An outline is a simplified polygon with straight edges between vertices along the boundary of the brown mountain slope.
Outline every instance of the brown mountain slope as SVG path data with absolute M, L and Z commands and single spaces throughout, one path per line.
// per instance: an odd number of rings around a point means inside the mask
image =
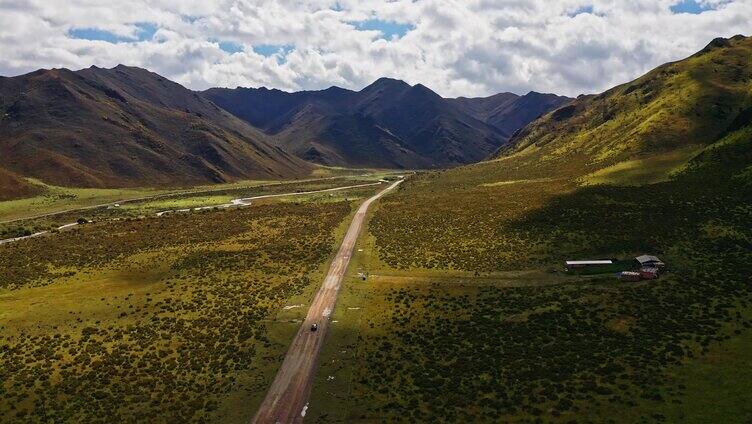
M 0 167 L 0 201 L 9 200 L 19 198 L 28 197 L 40 192 L 42 192 L 40 188 L 27 182 L 22 178 Z
M 310 166 L 269 143 L 266 136 L 193 92 L 156 74 L 141 69 L 121 66 L 111 69 L 91 68 L 75 72 L 65 69 L 42 70 L 16 77 L 0 79 L 0 165 L 17 175 L 34 177 L 58 185 L 92 187 L 156 186 L 222 182 L 245 178 L 277 178 L 301 175 L 308 172 Z

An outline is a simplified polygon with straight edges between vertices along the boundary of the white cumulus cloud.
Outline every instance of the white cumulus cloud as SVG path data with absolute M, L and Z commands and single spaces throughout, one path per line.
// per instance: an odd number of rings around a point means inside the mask
M 504 91 L 522 93 L 532 90 L 570 95 L 597 92 L 637 77 L 657 65 L 691 55 L 716 37 L 752 33 L 752 0 L 703 0 L 694 2 L 703 13 L 676 13 L 671 7 L 688 0 L 635 0 L 627 2 L 608 0 L 307 0 L 222 0 L 218 1 L 116 0 L 0 0 L 0 75 L 13 76 L 41 68 L 62 67 L 77 69 L 93 65 L 110 67 L 121 63 L 150 69 L 196 90 L 216 86 L 268 86 L 287 90 L 318 89 L 336 85 L 357 90 L 384 75 L 426 85 L 445 96 L 482 96 Z

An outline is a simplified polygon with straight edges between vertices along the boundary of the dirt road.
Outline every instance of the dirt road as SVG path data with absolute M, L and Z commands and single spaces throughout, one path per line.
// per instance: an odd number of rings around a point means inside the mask
M 315 296 L 304 322 L 292 342 L 272 385 L 252 422 L 261 424 L 272 423 L 301 423 L 304 417 L 320 350 L 329 325 L 329 317 L 334 309 L 341 282 L 345 273 L 369 206 L 384 194 L 403 181 L 401 179 L 367 200 L 359 207 L 326 276 L 323 284 Z M 314 332 L 310 331 L 313 324 L 318 324 L 318 330 Z

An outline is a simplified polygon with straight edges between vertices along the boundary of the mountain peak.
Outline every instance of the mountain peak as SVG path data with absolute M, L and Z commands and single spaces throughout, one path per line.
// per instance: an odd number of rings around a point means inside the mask
M 412 86 L 410 92 L 419 95 L 425 96 L 429 98 L 434 98 L 437 100 L 445 100 L 441 96 L 432 90 L 422 84 L 417 84 Z
M 722 48 L 731 47 L 737 43 L 746 41 L 749 38 L 740 34 L 738 34 L 730 38 L 718 37 L 712 40 L 708 45 L 694 56 L 702 55 L 715 49 Z
M 361 91 L 377 88 L 411 88 L 410 84 L 409 84 L 402 80 L 386 77 L 381 77 L 365 88 Z

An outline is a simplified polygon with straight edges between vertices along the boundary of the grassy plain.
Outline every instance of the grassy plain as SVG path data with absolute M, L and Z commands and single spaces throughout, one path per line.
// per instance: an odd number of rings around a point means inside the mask
M 379 188 L 371 187 L 331 196 L 287 202 L 266 201 L 253 207 L 119 221 L 103 221 L 62 233 L 1 246 L 0 311 L 0 422 L 76 421 L 81 422 L 246 422 L 252 415 L 272 379 L 305 309 L 283 307 L 308 303 L 323 278 L 326 264 L 343 232 L 356 203 Z
M 161 211 L 216 206 L 229 203 L 232 199 L 271 194 L 312 191 L 370 183 L 375 182 L 389 174 L 375 172 L 356 176 L 350 175 L 331 178 L 320 178 L 303 181 L 254 182 L 238 183 L 214 186 L 198 187 L 183 192 L 158 194 L 153 198 L 125 202 L 116 207 L 111 205 L 79 208 L 67 203 L 67 207 L 74 210 L 65 209 L 56 213 L 35 218 L 15 220 L 11 222 L 0 223 L 0 239 L 26 235 L 39 231 L 52 229 L 73 222 L 82 217 L 91 220 L 129 219 L 156 214 Z M 33 203 L 45 197 L 5 202 L 0 202 L 0 208 L 14 209 L 25 201 Z M 86 202 L 76 197 L 77 189 L 61 189 L 78 202 Z M 117 196 L 118 190 L 112 190 L 111 199 L 120 200 Z M 95 202 L 101 202 L 103 198 L 98 196 Z M 96 190 L 100 194 L 105 190 Z
M 38 183 L 44 190 L 36 196 L 25 198 L 0 202 L 0 221 L 12 220 L 50 213 L 54 213 L 74 209 L 85 208 L 107 203 L 168 193 L 168 190 L 146 189 L 94 189 L 59 187 Z
M 223 194 L 230 196 L 236 193 L 243 193 L 261 186 L 300 186 L 307 183 L 344 179 L 377 179 L 394 173 L 389 171 L 347 169 L 343 168 L 316 167 L 309 178 L 284 181 L 241 181 L 230 183 L 180 188 L 157 189 L 148 188 L 95 189 L 52 186 L 37 180 L 29 179 L 29 182 L 38 188 L 39 194 L 30 197 L 12 200 L 0 201 L 0 223 L 83 208 L 91 208 L 116 202 L 132 202 L 140 199 L 155 197 L 154 201 L 157 206 L 161 200 L 170 205 L 178 202 L 175 197 L 183 199 L 209 197 L 210 202 L 224 200 Z M 185 200 L 185 204 L 193 204 L 189 200 Z
M 676 172 L 656 183 L 635 185 L 633 180 L 619 178 L 604 184 L 581 186 L 579 177 L 598 171 L 586 160 L 539 161 L 547 151 L 413 177 L 375 206 L 367 237 L 362 239 L 334 317 L 335 322 L 324 351 L 308 414 L 312 422 L 581 422 L 749 422 L 752 380 L 734 377 L 745 373 L 752 356 L 747 348 L 752 338 L 752 291 L 748 283 L 752 270 L 751 185 L 747 173 L 752 162 L 749 130 L 741 130 L 698 152 Z M 670 264 L 669 274 L 653 282 L 621 283 L 612 276 L 566 276 L 560 271 L 566 258 L 627 257 L 642 253 L 655 253 Z M 365 282 L 356 277 L 361 270 L 370 273 Z

